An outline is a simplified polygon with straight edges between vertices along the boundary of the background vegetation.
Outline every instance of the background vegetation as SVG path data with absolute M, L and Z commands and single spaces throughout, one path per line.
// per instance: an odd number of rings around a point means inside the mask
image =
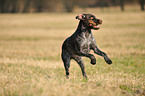
M 113 7 L 100 9 L 94 8 L 80 9 L 79 8 L 75 9 L 73 13 L 46 13 L 12 14 L 0 14 L 0 95 L 3 96 L 59 96 L 61 93 L 61 96 L 145 96 L 145 43 L 145 13 L 140 11 L 140 5 L 136 5 L 134 6 L 126 6 L 125 12 L 120 12 L 120 7 Z M 66 79 L 63 64 L 60 58 L 61 46 L 64 40 L 74 32 L 77 26 L 79 21 L 74 18 L 77 14 L 84 13 L 91 13 L 102 19 L 103 23 L 98 31 L 92 30 L 99 48 L 106 52 L 113 61 L 113 65 L 107 65 L 103 59 L 97 55 L 95 55 L 97 59 L 97 64 L 93 66 L 90 64 L 90 60 L 86 58 L 83 58 L 85 63 L 86 68 L 86 72 L 88 76 L 89 80 L 84 80 L 82 76 L 81 71 L 79 67 L 75 61 L 71 61 L 70 75 L 70 79 Z
M 144 0 L 0 0 L 0 13 L 13 13 L 24 12 L 22 13 L 31 12 L 45 12 L 43 11 L 48 12 L 73 12 L 74 10 L 75 9 L 79 7 L 80 8 L 84 8 L 82 9 L 89 7 L 102 7 L 100 8 L 107 7 L 116 6 L 120 6 L 121 10 L 123 11 L 125 10 L 124 6 L 127 4 L 131 5 L 136 4 L 140 5 L 141 10 L 144 10 Z

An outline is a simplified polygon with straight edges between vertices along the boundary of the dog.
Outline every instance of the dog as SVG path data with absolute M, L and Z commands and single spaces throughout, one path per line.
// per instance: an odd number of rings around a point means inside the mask
M 96 60 L 95 56 L 89 53 L 90 51 L 91 50 L 92 50 L 98 55 L 102 56 L 106 62 L 106 63 L 111 64 L 112 64 L 112 61 L 108 58 L 107 54 L 101 51 L 97 46 L 96 41 L 91 31 L 91 29 L 98 30 L 100 28 L 99 25 L 100 24 L 102 24 L 102 20 L 98 18 L 91 14 L 81 14 L 77 16 L 76 15 L 76 19 L 80 20 L 77 28 L 75 32 L 63 42 L 62 46 L 62 50 L 61 57 L 64 64 L 65 69 L 66 73 L 66 77 L 69 78 L 69 72 L 70 64 L 70 60 L 73 59 L 78 63 L 81 69 L 82 72 L 82 76 L 83 74 L 84 78 L 87 78 L 87 75 L 86 75 L 84 63 L 81 57 L 82 56 L 90 58 L 92 66 L 96 64 Z

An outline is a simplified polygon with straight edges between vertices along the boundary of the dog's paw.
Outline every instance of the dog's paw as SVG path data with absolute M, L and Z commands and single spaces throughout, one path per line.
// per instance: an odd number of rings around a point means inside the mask
M 94 65 L 96 64 L 96 59 L 92 59 L 94 60 L 91 60 L 91 64 Z
M 112 61 L 110 60 L 107 61 L 108 64 L 112 64 Z
M 108 62 L 109 65 L 112 64 L 112 61 L 108 58 L 107 54 L 104 58 L 107 64 Z
M 111 64 L 112 64 L 112 62 L 108 57 L 106 60 L 105 58 L 106 63 Z

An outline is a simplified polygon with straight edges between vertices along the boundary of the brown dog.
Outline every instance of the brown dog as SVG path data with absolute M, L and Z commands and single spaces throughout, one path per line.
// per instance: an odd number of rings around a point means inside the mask
M 69 37 L 65 40 L 62 46 L 62 54 L 61 54 L 64 65 L 66 72 L 66 77 L 69 78 L 69 74 L 70 60 L 73 59 L 78 63 L 81 68 L 83 76 L 86 78 L 87 78 L 85 71 L 84 63 L 81 57 L 82 56 L 83 56 L 87 57 L 91 59 L 91 64 L 96 64 L 96 59 L 93 54 L 89 54 L 90 50 L 91 50 L 95 51 L 93 52 L 103 57 L 108 64 L 110 64 L 113 62 L 108 58 L 107 54 L 98 49 L 95 39 L 91 31 L 91 29 L 99 30 L 99 25 L 97 24 L 102 24 L 102 20 L 95 17 L 94 15 L 90 14 L 81 14 L 77 16 L 76 15 L 76 19 L 80 20 L 77 30 Z

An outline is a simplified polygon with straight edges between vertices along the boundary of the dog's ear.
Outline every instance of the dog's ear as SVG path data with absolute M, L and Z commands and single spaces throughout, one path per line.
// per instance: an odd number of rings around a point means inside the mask
M 82 14 L 80 14 L 76 16 L 76 19 L 81 20 L 85 20 L 86 16 Z

